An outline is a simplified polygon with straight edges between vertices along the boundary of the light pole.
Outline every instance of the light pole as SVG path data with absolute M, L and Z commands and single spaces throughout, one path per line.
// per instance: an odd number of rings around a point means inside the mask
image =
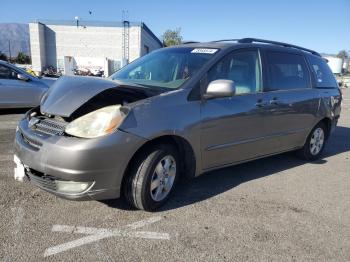
M 9 54 L 9 60 L 11 63 L 11 44 L 10 40 L 8 40 Z
M 79 17 L 77 16 L 75 16 L 76 23 L 77 29 L 79 26 Z

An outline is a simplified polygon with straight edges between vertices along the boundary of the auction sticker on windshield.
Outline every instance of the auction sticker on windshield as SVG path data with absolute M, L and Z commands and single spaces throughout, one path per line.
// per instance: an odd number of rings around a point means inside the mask
M 191 53 L 209 54 L 215 54 L 218 50 L 219 49 L 215 49 L 201 48 L 196 48 L 192 50 Z

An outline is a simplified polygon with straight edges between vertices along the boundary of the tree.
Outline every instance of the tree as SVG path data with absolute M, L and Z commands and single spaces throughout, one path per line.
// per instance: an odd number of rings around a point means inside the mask
M 31 62 L 31 60 L 29 56 L 21 52 L 19 52 L 16 59 L 16 62 L 20 64 L 30 64 Z
M 337 55 L 338 58 L 346 59 L 349 58 L 349 53 L 345 50 L 341 50 Z
M 164 45 L 168 47 L 168 46 L 179 45 L 181 44 L 182 40 L 181 32 L 181 28 L 176 28 L 175 30 L 171 30 L 171 29 L 166 30 L 164 34 L 162 36 L 163 41 Z
M 1 51 L 0 53 L 0 60 L 7 61 L 8 59 L 6 55 L 7 54 L 2 53 Z

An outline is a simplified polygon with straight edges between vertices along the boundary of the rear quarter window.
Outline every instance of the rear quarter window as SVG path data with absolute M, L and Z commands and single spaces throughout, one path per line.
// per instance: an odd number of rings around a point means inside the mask
M 334 75 L 325 60 L 320 57 L 310 56 L 307 58 L 310 64 L 312 72 L 314 76 L 315 87 L 318 88 L 326 89 L 331 88 L 331 89 L 338 88 L 337 82 Z

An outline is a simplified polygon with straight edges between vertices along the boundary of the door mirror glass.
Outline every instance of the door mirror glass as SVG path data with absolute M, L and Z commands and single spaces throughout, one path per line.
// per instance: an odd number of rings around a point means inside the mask
M 18 80 L 27 81 L 30 79 L 23 74 L 17 74 L 17 78 Z
M 215 80 L 209 83 L 206 93 L 204 94 L 204 98 L 207 99 L 219 98 L 226 97 L 231 97 L 236 94 L 235 93 L 235 84 L 232 80 L 228 80 L 220 79 L 219 80 Z

